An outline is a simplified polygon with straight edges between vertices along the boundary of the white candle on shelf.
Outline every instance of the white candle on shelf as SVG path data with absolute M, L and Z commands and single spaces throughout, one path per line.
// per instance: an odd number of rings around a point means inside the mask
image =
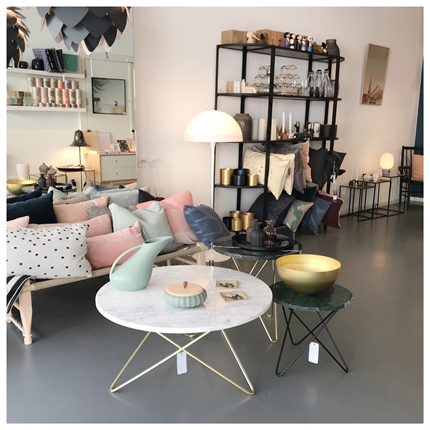
M 266 139 L 266 120 L 265 118 L 261 118 L 259 119 L 258 128 L 258 140 L 262 141 Z
M 271 139 L 272 141 L 276 141 L 276 137 L 277 133 L 276 134 L 277 124 L 277 119 L 275 118 L 272 119 L 271 135 Z
M 282 133 L 285 133 L 285 112 L 283 112 L 282 123 Z
M 252 140 L 257 140 L 258 138 L 258 127 L 259 119 L 257 118 L 253 118 L 252 135 Z
M 289 113 L 289 133 L 293 132 L 292 131 L 292 115 L 293 114 Z

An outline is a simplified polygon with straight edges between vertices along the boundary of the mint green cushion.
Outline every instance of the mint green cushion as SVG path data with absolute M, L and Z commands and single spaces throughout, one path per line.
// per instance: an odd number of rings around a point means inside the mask
M 111 211 L 113 220 L 113 228 L 114 232 L 130 227 L 137 222 L 139 222 L 142 228 L 142 233 L 144 240 L 147 240 L 163 236 L 173 236 L 172 232 L 166 218 L 165 211 L 158 202 L 155 202 L 146 209 L 137 209 L 132 212 L 126 208 L 114 203 L 109 205 L 109 210 Z M 160 254 L 175 252 L 177 249 L 177 243 L 172 239 L 163 249 Z
M 53 193 L 53 201 L 66 200 L 78 198 L 84 195 L 86 196 L 91 194 L 95 192 L 95 189 L 92 187 L 88 187 L 85 191 L 66 194 L 59 190 L 53 187 L 49 187 L 48 192 L 48 193 L 52 191 Z
M 313 206 L 313 202 L 307 202 L 300 200 L 295 199 L 292 203 L 284 220 L 284 224 L 288 226 L 292 232 L 296 231 L 304 216 L 309 209 Z

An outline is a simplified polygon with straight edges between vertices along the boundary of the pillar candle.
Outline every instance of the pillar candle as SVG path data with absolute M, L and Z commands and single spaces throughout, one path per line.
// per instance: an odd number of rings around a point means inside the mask
M 264 118 L 260 118 L 258 124 L 258 140 L 265 140 L 266 138 L 266 119 Z
M 259 119 L 255 118 L 253 118 L 252 136 L 252 140 L 257 140 L 258 138 L 258 131 Z
M 277 135 L 276 131 L 277 127 L 277 120 L 278 119 L 274 118 L 272 120 L 271 136 L 271 140 L 274 141 L 276 140 L 276 135 Z

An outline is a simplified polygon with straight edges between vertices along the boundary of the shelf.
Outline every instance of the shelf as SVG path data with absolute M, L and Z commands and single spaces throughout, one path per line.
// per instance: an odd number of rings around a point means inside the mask
M 260 184 L 256 186 L 252 186 L 246 185 L 242 186 L 232 185 L 228 185 L 216 184 L 213 186 L 220 188 L 224 188 L 239 189 L 237 188 L 246 189 L 259 189 L 264 188 L 264 185 Z
M 248 52 L 259 54 L 270 55 L 273 48 L 275 49 L 275 55 L 281 57 L 285 57 L 294 59 L 307 60 L 312 60 L 318 62 L 323 62 L 327 63 L 331 60 L 335 64 L 337 60 L 337 56 L 321 53 L 310 52 L 306 51 L 302 51 L 281 47 L 269 45 L 247 44 L 222 44 L 217 46 L 220 48 L 241 51 L 242 51 L 246 48 Z M 341 55 L 339 58 L 341 62 L 345 60 Z
M 7 71 L 8 74 L 12 74 L 30 76 L 35 76 L 55 78 L 78 79 L 85 79 L 85 75 L 76 73 L 52 73 L 44 71 L 38 70 L 29 69 L 13 68 L 8 68 Z
M 320 138 L 315 138 L 303 140 L 294 139 L 280 140 L 271 140 L 270 142 L 271 144 L 290 143 L 296 144 L 308 140 L 311 142 L 320 141 L 328 141 L 332 140 L 330 137 L 318 137 Z M 268 141 L 264 140 L 245 140 L 242 142 L 219 142 L 222 143 L 235 143 L 252 144 L 256 144 L 260 143 L 264 144 Z M 334 138 L 333 140 L 337 140 L 340 138 Z
M 274 94 L 272 98 L 279 99 L 283 99 L 307 101 L 307 100 L 312 101 L 316 101 L 333 102 L 335 99 L 331 97 L 318 97 L 302 96 L 298 96 L 282 95 Z M 217 96 L 234 97 L 253 98 L 257 98 L 268 99 L 270 95 L 266 94 L 246 93 L 217 93 Z M 337 101 L 341 101 L 342 99 L 338 97 Z
M 23 106 L 7 106 L 7 110 L 10 111 L 28 111 L 49 113 L 50 112 L 78 113 L 86 112 L 86 108 L 71 108 L 49 107 L 43 107 Z

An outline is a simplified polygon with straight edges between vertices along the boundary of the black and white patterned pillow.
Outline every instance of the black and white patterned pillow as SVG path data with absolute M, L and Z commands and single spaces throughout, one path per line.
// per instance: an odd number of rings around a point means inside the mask
M 88 224 L 73 224 L 61 227 L 53 227 L 36 230 L 28 228 L 8 229 L 6 234 L 7 244 L 7 276 L 27 274 L 39 279 L 69 278 L 78 277 L 92 277 L 92 270 L 90 264 L 86 258 L 87 248 L 86 236 L 89 226 Z

